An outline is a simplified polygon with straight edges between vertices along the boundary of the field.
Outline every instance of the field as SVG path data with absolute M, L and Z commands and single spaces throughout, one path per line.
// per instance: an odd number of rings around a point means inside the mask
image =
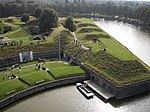
M 0 100 L 5 98 L 9 96 L 19 92 L 20 91 L 24 90 L 30 87 L 35 86 L 39 84 L 44 83 L 49 81 L 53 81 L 58 79 L 70 77 L 81 75 L 86 75 L 86 72 L 78 66 L 74 65 L 68 65 L 67 63 L 60 61 L 46 61 L 46 63 L 45 64 L 41 63 L 38 63 L 41 65 L 41 69 L 39 70 L 37 69 L 36 64 L 37 64 L 35 60 L 34 62 L 27 63 L 26 65 L 24 64 L 20 65 L 22 69 L 21 70 L 20 72 L 18 68 L 17 68 L 11 71 L 6 74 L 5 73 L 6 78 L 3 77 L 5 76 L 1 74 L 0 77 Z M 12 80 L 8 79 L 8 77 L 12 75 L 13 74 L 19 77 L 20 78 Z M 45 67 L 49 69 L 49 70 L 52 74 L 51 75 L 48 71 L 42 70 L 42 67 Z M 14 90 L 16 91 L 14 92 L 9 94 L 5 94 L 10 92 Z M 21 80 L 18 79 L 21 78 Z

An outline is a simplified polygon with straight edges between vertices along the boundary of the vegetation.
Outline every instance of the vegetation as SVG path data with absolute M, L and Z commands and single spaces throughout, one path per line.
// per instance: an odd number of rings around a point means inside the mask
M 116 16 L 121 19 L 132 20 L 139 22 L 140 24 L 149 25 L 150 25 L 150 16 L 149 18 L 150 13 L 150 9 L 149 4 L 147 5 L 141 5 L 141 6 L 137 4 L 135 5 L 131 5 L 132 3 L 130 4 L 125 2 L 120 4 L 119 5 L 112 2 L 100 3 L 96 4 L 94 3 L 84 2 L 86 1 L 79 2 L 76 0 L 73 2 L 75 3 L 71 3 L 67 0 L 66 0 L 64 4 L 62 1 L 53 3 L 54 4 L 46 4 L 42 2 L 35 1 L 27 2 L 24 0 L 20 1 L 22 2 L 12 2 L 12 1 L 4 3 L 0 3 L 0 17 L 7 17 L 17 15 L 21 15 L 24 13 L 30 14 L 34 14 L 35 16 L 35 17 L 39 17 L 40 13 L 41 13 L 41 9 L 39 9 L 39 7 L 43 8 L 48 7 L 50 7 L 56 10 L 59 14 L 68 16 L 69 15 L 73 15 L 77 16 L 84 15 L 82 16 L 92 17 L 88 15 L 90 15 L 94 16 L 95 15 L 99 17 L 101 17 L 100 15 L 106 16 L 111 16 L 115 17 Z M 36 16 L 35 14 L 35 10 L 37 11 Z
M 78 60 L 91 68 L 96 71 L 101 75 L 105 77 L 117 85 L 123 85 L 136 82 L 136 81 L 143 80 L 149 78 L 150 72 L 148 68 L 143 63 L 139 62 L 137 58 L 123 46 L 115 40 L 105 32 L 101 29 L 97 30 L 94 30 L 99 28 L 93 23 L 93 22 L 88 19 L 77 19 L 78 23 L 77 24 L 78 27 L 76 33 L 78 39 L 82 42 L 84 46 L 91 47 L 92 49 L 92 51 L 83 51 L 78 58 Z M 95 39 L 99 42 L 93 42 L 93 39 Z M 89 36 L 89 34 L 92 34 L 92 36 Z M 108 36 L 103 36 L 106 35 Z
M 28 22 L 29 20 L 29 15 L 25 13 L 24 13 L 21 18 L 21 21 L 24 22 Z
M 58 15 L 56 11 L 52 9 L 47 8 L 45 9 L 44 9 L 40 16 L 39 21 L 40 32 L 44 33 L 45 32 L 49 32 L 51 29 L 56 27 L 58 23 Z
M 35 86 L 39 84 L 44 83 L 48 81 L 52 81 L 63 78 L 76 76 L 79 75 L 84 75 L 87 73 L 78 66 L 73 65 L 69 65 L 63 62 L 59 61 L 47 61 L 45 64 L 39 63 L 41 66 L 41 68 L 39 71 L 35 65 L 36 61 L 32 61 L 34 62 L 28 62 L 30 63 L 20 65 L 22 69 L 21 70 L 20 72 L 18 68 L 17 68 L 13 70 L 8 74 L 4 74 L 7 76 L 5 79 L 3 77 L 5 76 L 0 75 L 0 100 L 1 100 L 10 96 L 21 91 L 29 88 L 30 87 Z M 16 75 L 23 80 L 25 81 L 23 82 L 18 79 L 9 79 L 8 77 L 12 75 L 12 74 Z M 41 69 L 45 67 L 49 69 L 53 75 L 50 74 L 46 71 Z M 30 85 L 27 85 L 28 84 Z
M 18 17 L 2 18 L 2 21 L 0 21 L 0 30 L 5 39 L 0 44 L 1 48 L 0 53 L 0 61 L 10 58 L 17 57 L 20 52 L 32 51 L 36 53 L 50 52 L 58 50 L 59 44 L 60 44 L 61 51 L 68 53 L 72 58 L 88 66 L 117 85 L 121 86 L 143 80 L 150 79 L 150 70 L 148 66 L 147 66 L 133 55 L 128 49 L 123 46 L 108 34 L 104 31 L 98 27 L 89 19 L 82 18 L 80 19 L 74 19 L 71 17 L 64 19 L 61 18 L 58 22 L 58 15 L 56 10 L 63 15 L 72 14 L 98 15 L 115 16 L 117 15 L 121 18 L 130 19 L 134 19 L 144 24 L 149 25 L 149 11 L 149 7 L 143 8 L 135 8 L 124 6 L 116 6 L 110 2 L 103 4 L 91 4 L 85 3 L 81 4 L 74 1 L 75 4 L 70 4 L 68 0 L 66 0 L 64 4 L 55 4 L 52 6 L 54 9 L 47 8 L 41 9 L 37 9 L 38 5 L 35 5 L 35 2 L 20 2 L 7 4 L 0 4 L 1 8 L 0 12 L 0 16 L 5 17 L 13 15 L 22 15 L 23 13 L 32 14 L 34 13 L 35 17 L 31 16 L 23 15 L 22 18 Z M 41 64 L 41 68 L 45 67 L 50 70 L 38 70 L 34 63 L 38 62 L 32 62 L 25 64 L 20 65 L 22 68 L 20 72 L 18 68 L 13 70 L 5 73 L 5 71 L 0 72 L 0 99 L 3 99 L 27 88 L 49 81 L 53 81 L 58 79 L 80 75 L 84 75 L 87 73 L 78 66 L 73 65 L 69 65 L 63 62 L 54 61 L 50 62 L 46 62 L 46 64 Z M 11 28 L 8 32 L 4 33 L 2 30 L 3 25 Z M 11 74 L 17 75 L 19 77 L 15 79 L 10 79 Z M 41 31 L 31 33 L 31 29 L 35 30 L 39 29 Z M 57 23 L 63 23 L 62 25 Z M 51 5 L 47 5 L 48 7 Z M 6 11 L 6 13 L 2 12 Z
M 34 16 L 37 18 L 39 18 L 42 12 L 42 9 L 40 8 L 36 8 L 34 12 Z
M 14 94 L 22 90 L 27 89 L 27 86 L 25 85 L 17 79 L 13 80 L 11 80 L 4 82 L 0 83 L 0 100 L 5 99 L 3 98 L 9 97 L 9 96 Z M 14 92 L 9 94 L 9 92 L 13 91 L 14 89 Z
M 76 31 L 76 26 L 73 20 L 73 17 L 68 17 L 65 22 L 65 26 L 64 24 L 65 28 L 66 28 L 70 31 L 72 32 Z
M 150 25 L 150 16 L 149 18 L 150 13 L 150 9 L 149 5 L 145 6 L 138 6 L 136 7 L 130 6 L 127 4 L 119 5 L 112 2 L 108 2 L 100 4 L 88 3 L 89 2 L 84 2 L 82 3 L 78 3 L 72 4 L 73 3 L 63 4 L 62 3 L 53 5 L 54 10 L 55 9 L 63 15 L 73 15 L 78 17 L 79 16 L 83 15 L 83 17 L 92 17 L 96 16 L 97 17 L 101 17 L 102 14 L 104 16 L 102 17 L 107 17 L 111 16 L 113 17 L 117 16 L 117 18 L 128 20 L 132 20 L 131 19 L 145 25 Z
M 3 33 L 3 23 L 1 19 L 0 20 L 0 34 Z
M 54 74 L 55 78 L 58 79 L 69 77 L 74 76 L 81 75 L 85 75 L 85 71 L 83 70 L 78 66 L 74 66 L 67 64 L 65 64 L 61 62 L 58 63 L 54 62 L 55 63 L 47 64 L 45 65 L 48 67 L 52 74 Z

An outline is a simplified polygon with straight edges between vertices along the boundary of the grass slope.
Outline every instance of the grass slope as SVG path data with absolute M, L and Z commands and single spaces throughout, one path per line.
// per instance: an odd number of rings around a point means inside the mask
M 126 48 L 117 41 L 112 37 L 93 23 L 91 20 L 87 19 L 76 19 L 77 23 L 77 31 L 75 32 L 77 36 L 78 40 L 82 42 L 84 46 L 91 47 L 92 47 L 92 51 L 84 51 L 80 56 L 78 59 L 78 60 L 91 68 L 96 71 L 101 75 L 105 77 L 117 85 L 121 85 L 122 86 L 126 84 L 134 83 L 134 82 L 143 80 L 148 79 L 150 79 L 150 68 L 141 61 L 136 57 Z M 92 40 L 93 38 L 96 38 L 101 42 L 97 43 L 93 43 Z M 106 51 L 102 51 L 105 47 Z M 99 28 L 101 30 L 96 30 Z

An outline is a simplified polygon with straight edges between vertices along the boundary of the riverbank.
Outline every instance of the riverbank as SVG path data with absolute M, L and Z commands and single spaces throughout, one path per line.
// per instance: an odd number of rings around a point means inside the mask
M 145 25 L 141 22 L 135 21 L 137 20 L 129 19 L 122 18 L 111 16 L 105 15 L 101 15 L 87 14 L 71 14 L 73 17 L 78 18 L 88 18 L 92 19 L 90 18 L 94 19 L 97 18 L 102 19 L 114 21 L 118 21 L 130 24 L 134 25 L 136 27 L 141 29 L 142 30 L 146 31 L 150 33 L 150 26 Z M 69 15 L 61 15 L 61 17 L 65 17 Z
M 1 109 L 9 105 L 18 100 L 28 96 L 32 94 L 37 93 L 44 90 L 49 89 L 55 88 L 56 87 L 63 86 L 71 84 L 75 84 L 75 83 L 84 81 L 85 80 L 90 79 L 86 76 L 78 76 L 74 77 L 62 79 L 56 80 L 57 81 L 48 82 L 44 84 L 39 85 L 34 87 L 32 87 L 26 90 L 16 94 L 0 102 L 0 109 Z
M 103 29 L 110 34 L 113 38 L 124 46 L 136 56 L 138 57 L 139 61 L 141 60 L 149 66 L 150 66 L 150 61 L 149 57 L 150 51 L 149 52 L 150 46 L 150 33 L 148 33 L 135 27 L 134 25 L 129 24 L 117 21 L 113 21 L 101 19 L 94 19 L 94 23 Z

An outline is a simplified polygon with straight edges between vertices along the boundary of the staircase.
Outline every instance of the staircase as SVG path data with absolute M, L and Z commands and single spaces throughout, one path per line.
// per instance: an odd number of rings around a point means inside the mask
M 81 56 L 80 55 L 84 50 L 85 49 L 81 49 L 70 59 L 71 60 L 67 63 L 70 64 L 77 58 L 79 57 L 77 56 Z

